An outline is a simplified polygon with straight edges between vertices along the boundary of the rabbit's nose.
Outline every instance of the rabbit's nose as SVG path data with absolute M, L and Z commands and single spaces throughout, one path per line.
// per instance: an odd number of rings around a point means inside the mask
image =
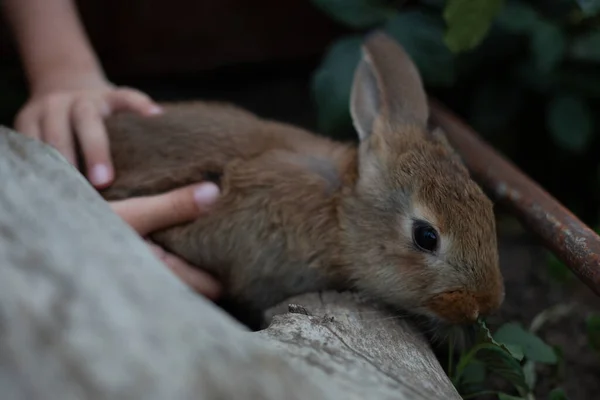
M 459 290 L 440 293 L 435 296 L 427 303 L 427 307 L 442 319 L 450 323 L 457 324 L 466 324 L 476 322 L 480 315 L 480 307 L 477 297 L 468 291 Z
M 485 316 L 492 314 L 499 309 L 504 300 L 504 290 L 499 291 L 490 291 L 482 293 L 478 293 L 475 297 L 479 306 L 479 311 L 480 315 Z
M 478 319 L 480 314 L 478 309 L 474 309 L 472 313 L 471 318 L 469 320 L 474 322 Z

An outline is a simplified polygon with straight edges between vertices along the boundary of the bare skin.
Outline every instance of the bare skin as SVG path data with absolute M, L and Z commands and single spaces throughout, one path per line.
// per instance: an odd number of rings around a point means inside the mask
M 115 86 L 107 78 L 82 26 L 73 0 L 4 0 L 3 5 L 6 16 L 15 38 L 30 89 L 29 99 L 16 115 L 14 129 L 25 135 L 42 141 L 57 149 L 68 161 L 81 169 L 96 188 L 101 189 L 111 185 L 115 176 L 104 119 L 117 111 L 133 111 L 149 117 L 163 113 L 162 109 L 147 95 L 135 89 Z M 136 198 L 110 203 L 113 210 L 139 234 L 144 237 L 155 231 L 200 217 L 218 197 L 218 187 L 210 183 L 205 183 L 198 186 L 191 186 L 154 196 Z M 147 241 L 154 254 L 181 279 L 198 292 L 215 300 L 220 294 L 220 285 L 215 279 L 151 242 Z M 76 143 L 80 145 L 84 166 L 76 165 Z
M 197 185 L 192 185 L 170 191 L 162 194 L 131 198 L 124 200 L 114 201 L 109 203 L 114 211 L 124 219 L 140 236 L 145 237 L 153 232 L 171 227 L 175 225 L 193 221 L 208 212 L 211 206 L 219 196 L 219 189 L 215 184 L 208 182 Z M 215 301 L 221 294 L 221 284 L 210 275 L 203 271 L 199 270 L 179 257 L 165 251 L 160 247 L 146 239 L 155 255 L 165 263 L 179 278 L 201 294 Z

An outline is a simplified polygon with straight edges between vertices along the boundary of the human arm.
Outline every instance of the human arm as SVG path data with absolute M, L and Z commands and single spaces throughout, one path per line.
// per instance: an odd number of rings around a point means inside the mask
M 41 140 L 53 146 L 72 164 L 76 164 L 75 151 L 76 141 L 80 144 L 85 164 L 86 175 L 97 188 L 107 187 L 115 177 L 110 155 L 110 149 L 103 119 L 111 113 L 120 110 L 131 110 L 147 115 L 159 114 L 162 110 L 149 96 L 134 89 L 117 87 L 108 81 L 81 23 L 73 0 L 4 0 L 3 4 L 6 16 L 15 38 L 30 90 L 30 98 L 15 118 L 15 129 L 21 133 Z

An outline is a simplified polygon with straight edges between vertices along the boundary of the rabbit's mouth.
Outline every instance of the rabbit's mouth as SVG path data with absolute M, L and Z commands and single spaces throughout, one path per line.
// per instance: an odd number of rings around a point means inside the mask
M 438 316 L 442 319 L 452 324 L 467 324 L 476 322 L 480 315 L 480 308 L 476 296 L 469 292 L 462 290 L 456 290 L 454 291 L 444 292 L 436 295 L 427 302 L 426 306 Z
M 498 297 L 491 292 L 476 293 L 466 290 L 453 290 L 440 293 L 432 297 L 425 305 L 429 310 L 441 319 L 453 325 L 466 325 L 476 323 L 479 318 L 487 316 L 499 308 L 502 302 L 503 296 Z

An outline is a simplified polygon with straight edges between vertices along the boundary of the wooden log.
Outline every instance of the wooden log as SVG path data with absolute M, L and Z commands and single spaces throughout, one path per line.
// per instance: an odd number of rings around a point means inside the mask
M 47 400 L 139 398 L 150 399 L 427 399 L 460 399 L 423 337 L 406 322 L 393 318 L 347 293 L 307 294 L 294 300 L 293 312 L 277 313 L 268 329 L 252 333 L 203 297 L 195 294 L 154 257 L 142 240 L 111 209 L 82 176 L 51 148 L 0 126 L 0 332 L 0 386 L 3 400 L 22 399 Z

